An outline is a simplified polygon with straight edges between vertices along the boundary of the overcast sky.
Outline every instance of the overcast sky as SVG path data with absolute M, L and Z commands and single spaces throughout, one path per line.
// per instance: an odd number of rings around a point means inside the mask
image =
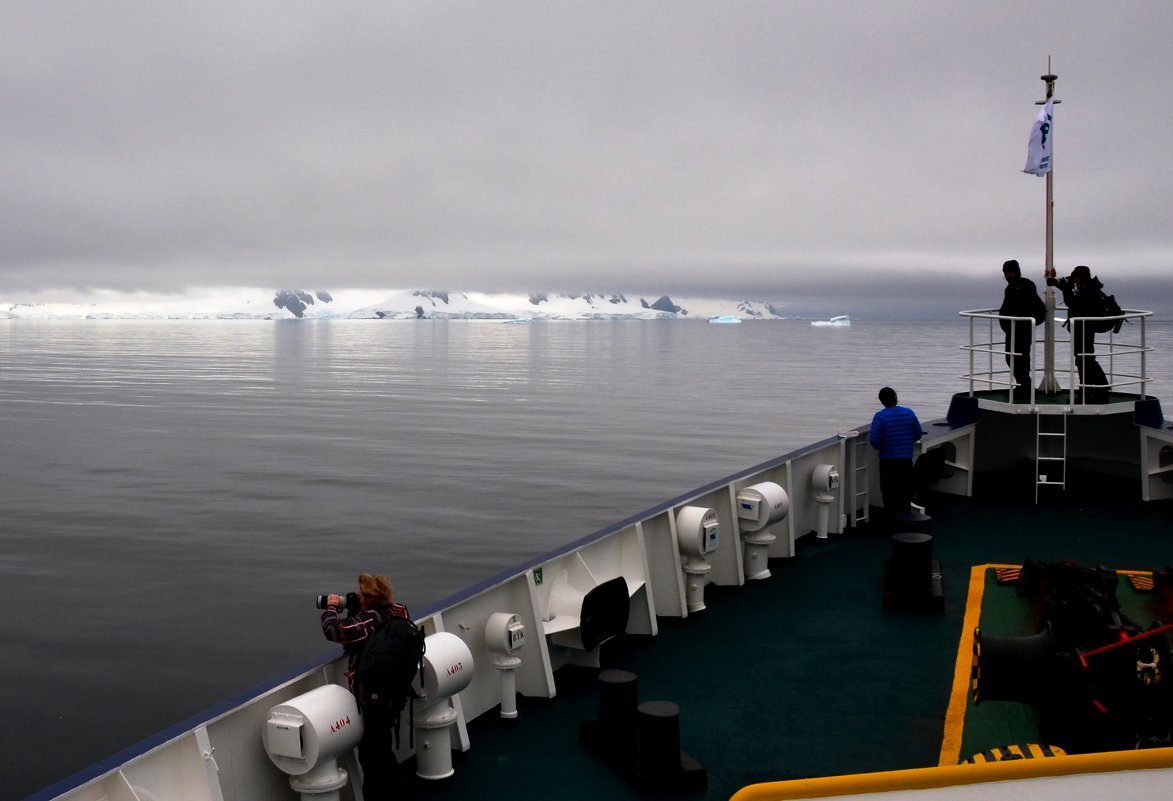
M 1045 180 L 1021 173 L 1050 55 L 1061 104 L 1055 110 L 1055 254 L 1060 271 L 1087 263 L 1127 306 L 1139 307 L 1168 289 L 1172 255 L 1173 2 L 651 2 L 592 0 L 581 2 L 220 2 L 7 0 L 0 9 L 0 298 L 92 288 L 179 291 L 192 286 L 437 288 L 460 291 L 656 292 L 781 300 L 822 295 L 864 306 L 938 295 L 968 308 L 999 303 L 1002 260 L 1016 257 L 1036 280 L 1043 267 Z

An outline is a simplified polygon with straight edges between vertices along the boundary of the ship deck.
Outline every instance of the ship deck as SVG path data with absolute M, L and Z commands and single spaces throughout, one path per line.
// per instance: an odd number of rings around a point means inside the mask
M 669 701 L 678 706 L 680 749 L 707 771 L 707 783 L 688 797 L 725 800 L 747 784 L 933 767 L 942 764 L 950 702 L 957 694 L 959 667 L 969 663 L 967 606 L 973 566 L 1063 560 L 1123 570 L 1160 570 L 1173 563 L 1168 531 L 1173 520 L 1173 499 L 1142 503 L 1142 489 L 1168 492 L 1173 474 L 1173 443 L 1165 429 L 1152 441 L 1162 449 L 1138 469 L 1135 448 L 1142 403 L 1116 403 L 1072 420 L 1064 487 L 1047 487 L 1036 504 L 1035 427 L 1042 410 L 1000 409 L 996 397 L 958 403 L 964 431 L 980 417 L 981 436 L 998 443 L 997 458 L 973 457 L 966 442 L 955 448 L 955 476 L 970 479 L 972 497 L 929 493 L 919 499 L 931 517 L 932 557 L 939 565 L 944 607 L 933 611 L 884 611 L 884 564 L 893 554 L 892 536 L 865 523 L 823 540 L 804 532 L 815 516 L 805 515 L 794 557 L 770 560 L 773 575 L 762 581 L 710 583 L 704 590 L 706 609 L 678 618 L 673 611 L 657 616 L 658 636 L 623 634 L 603 643 L 598 654 L 601 667 L 634 673 L 638 701 Z M 644 797 L 640 790 L 580 740 L 580 726 L 599 717 L 599 668 L 565 667 L 557 670 L 555 698 L 519 698 L 520 718 L 503 722 L 495 711 L 495 691 L 467 723 L 469 750 L 453 755 L 454 775 L 439 781 L 413 780 L 418 799 L 608 798 L 614 801 Z M 187 737 L 173 739 L 164 759 L 145 759 L 127 774 L 80 788 L 71 798 L 88 801 L 125 782 L 158 782 L 157 765 L 216 743 L 241 764 L 224 759 L 207 798 L 293 797 L 292 791 L 268 762 L 248 762 L 262 714 L 275 702 L 330 678 L 326 673 L 299 670 L 267 696 L 225 712 Z M 639 516 L 650 539 L 667 527 L 665 511 L 692 497 L 714 504 L 738 481 L 766 475 L 778 465 L 769 462 L 738 478 L 723 479 Z M 961 757 L 1028 739 L 1013 731 L 1013 742 L 997 742 L 1005 727 L 991 735 L 949 733 Z M 803 470 L 813 470 L 827 447 L 850 453 L 840 436 L 783 459 L 805 459 Z M 567 546 L 575 550 L 637 531 L 627 520 L 599 537 Z M 932 421 L 937 448 L 954 441 L 952 423 Z M 183 725 L 133 749 L 141 755 L 190 726 Z M 1091 435 L 1121 447 L 1090 449 Z M 414 751 L 426 753 L 428 735 L 418 732 Z M 536 646 L 521 650 L 521 660 L 542 658 Z M 479 601 L 491 591 L 475 587 L 466 598 Z M 533 563 L 557 568 L 560 553 Z M 129 761 L 134 755 L 120 754 L 110 764 Z M 36 798 L 56 797 L 51 787 Z M 673 547 L 667 563 L 680 558 Z
M 972 565 L 1063 559 L 1120 569 L 1156 570 L 1173 561 L 1173 546 L 1167 538 L 1173 512 L 1171 502 L 1137 504 L 1135 483 L 1100 478 L 1082 487 L 1076 479 L 1063 496 L 1035 506 L 1028 476 L 1016 488 L 978 485 L 976 495 L 1000 499 L 994 502 L 938 496 L 923 499 L 932 521 L 933 557 L 941 566 L 944 612 L 885 612 L 881 606 L 884 561 L 893 550 L 889 536 L 862 526 L 823 542 L 804 536 L 795 558 L 771 561 L 772 577 L 740 587 L 708 587 L 705 610 L 681 620 L 663 620 L 657 638 L 622 636 L 602 646 L 601 667 L 623 669 L 637 675 L 638 701 L 661 700 L 678 704 L 681 749 L 707 769 L 707 788 L 690 796 L 725 800 L 747 783 L 934 766 L 939 762 Z M 419 782 L 416 797 L 440 801 L 475 796 L 484 799 L 536 798 L 550 794 L 569 799 L 635 799 L 642 795 L 606 763 L 579 742 L 578 724 L 598 717 L 598 670 L 570 667 L 559 670 L 556 699 L 521 702 L 519 719 L 505 723 L 490 712 L 469 724 L 472 749 L 456 758 L 454 776 L 441 782 Z

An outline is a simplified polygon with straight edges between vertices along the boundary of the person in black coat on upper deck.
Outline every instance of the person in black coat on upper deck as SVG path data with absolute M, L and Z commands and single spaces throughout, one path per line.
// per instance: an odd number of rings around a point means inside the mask
M 1002 270 L 1007 283 L 1003 301 L 999 310 L 1000 316 L 1033 318 L 1033 324 L 1026 320 L 1013 321 L 1003 319 L 998 322 L 1006 336 L 1005 343 L 1006 361 L 1011 370 L 1015 384 L 1023 393 L 1013 397 L 1017 400 L 1028 401 L 1031 382 L 1031 347 L 1033 343 L 1033 327 L 1045 321 L 1046 310 L 1034 283 L 1021 275 L 1021 270 L 1017 260 L 1005 261 Z
M 1091 275 L 1089 267 L 1081 265 L 1074 268 L 1068 278 L 1047 278 L 1047 284 L 1059 288 L 1062 293 L 1069 320 L 1076 318 L 1104 316 L 1103 286 L 1097 277 Z M 1094 331 L 1093 326 L 1073 321 L 1070 325 L 1072 346 L 1082 392 L 1083 402 L 1106 402 L 1108 393 L 1107 377 L 1095 357 Z

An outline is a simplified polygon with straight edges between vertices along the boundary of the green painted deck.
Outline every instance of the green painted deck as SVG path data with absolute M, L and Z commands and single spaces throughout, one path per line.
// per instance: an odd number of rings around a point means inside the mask
M 707 587 L 706 610 L 682 620 L 662 620 L 658 638 L 622 636 L 602 646 L 602 664 L 637 674 L 639 701 L 666 700 L 679 704 L 681 748 L 708 770 L 708 790 L 688 797 L 722 799 L 753 782 L 932 766 L 938 762 L 962 624 L 971 565 L 1064 559 L 1121 569 L 1158 569 L 1173 562 L 1173 505 L 1167 502 L 1140 506 L 1133 481 L 1069 487 L 1065 496 L 1035 507 L 1028 469 L 1009 486 L 992 486 L 978 477 L 977 492 L 998 502 L 931 496 L 925 505 L 932 518 L 933 556 L 941 565 L 945 597 L 944 614 L 883 612 L 880 605 L 884 561 L 891 553 L 890 537 L 861 527 L 823 543 L 804 536 L 795 559 L 771 561 L 772 578 L 737 588 Z M 416 797 L 436 800 L 541 798 L 622 800 L 643 797 L 605 763 L 578 742 L 578 723 L 597 717 L 597 671 L 566 667 L 557 673 L 558 698 L 548 701 L 520 700 L 520 719 L 507 724 L 488 713 L 470 725 L 471 749 L 455 759 L 456 776 L 442 782 L 419 784 Z

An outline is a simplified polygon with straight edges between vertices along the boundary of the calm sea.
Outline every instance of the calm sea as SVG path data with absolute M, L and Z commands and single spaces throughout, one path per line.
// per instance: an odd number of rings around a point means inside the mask
M 196 712 L 331 649 L 321 636 L 313 595 L 352 589 L 358 571 L 390 575 L 400 599 L 416 610 L 477 581 L 695 487 L 871 419 L 878 387 L 890 383 L 925 421 L 943 415 L 965 369 L 965 322 L 857 323 L 852 328 L 817 328 L 799 320 L 717 325 L 694 322 L 252 322 L 0 322 L 0 586 L 5 607 L 0 619 L 0 751 L 6 768 L 0 799 L 19 799 Z M 1173 327 L 1151 323 L 1153 394 L 1168 390 Z

